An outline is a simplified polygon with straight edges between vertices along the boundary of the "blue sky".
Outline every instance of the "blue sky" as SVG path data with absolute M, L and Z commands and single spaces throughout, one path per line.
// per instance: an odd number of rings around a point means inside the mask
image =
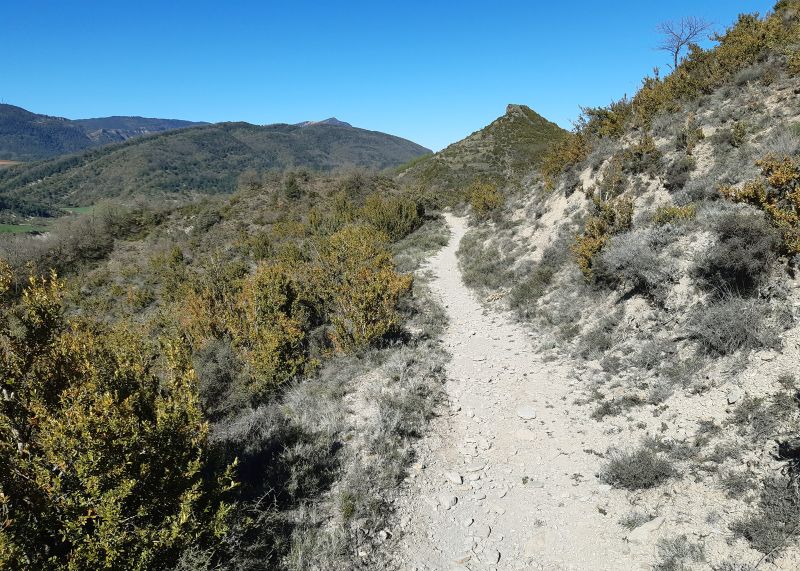
M 742 12 L 767 12 L 775 0 L 730 0 L 642 2 L 430 1 L 383 2 L 339 1 L 208 1 L 7 0 L 0 23 L 0 100 L 41 113 L 77 118 L 113 115 L 137 115 L 211 121 L 242 120 L 254 123 L 293 122 L 334 116 L 360 127 L 397 134 L 438 150 L 501 116 L 508 102 L 525 104 L 568 129 L 582 106 L 598 106 L 635 91 L 642 77 L 656 65 L 666 69 L 669 56 L 654 49 L 660 39 L 654 27 L 661 21 L 691 15 L 704 17 L 723 29 Z

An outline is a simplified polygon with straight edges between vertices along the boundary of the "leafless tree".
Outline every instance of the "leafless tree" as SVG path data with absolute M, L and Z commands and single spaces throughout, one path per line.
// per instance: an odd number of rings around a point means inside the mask
M 657 29 L 664 37 L 662 42 L 658 49 L 666 51 L 673 56 L 673 69 L 677 68 L 681 51 L 692 43 L 704 32 L 710 29 L 712 24 L 701 18 L 695 17 L 686 17 L 676 21 L 669 21 L 663 22 L 658 25 Z

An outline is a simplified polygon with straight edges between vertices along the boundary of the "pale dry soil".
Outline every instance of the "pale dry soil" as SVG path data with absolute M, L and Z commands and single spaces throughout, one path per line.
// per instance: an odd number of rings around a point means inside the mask
M 546 362 L 534 351 L 530 334 L 505 315 L 486 310 L 462 282 L 456 256 L 459 241 L 466 231 L 466 218 L 446 217 L 452 233 L 450 243 L 429 262 L 435 276 L 431 287 L 447 310 L 449 323 L 444 342 L 453 357 L 448 366 L 446 390 L 450 408 L 433 421 L 430 435 L 422 441 L 398 513 L 402 533 L 397 550 L 400 569 L 648 569 L 655 558 L 655 542 L 648 529 L 630 542 L 625 531 L 608 514 L 624 513 L 630 505 L 595 476 L 603 461 L 596 455 L 614 445 L 615 435 L 606 433 L 573 404 L 576 381 L 570 376 L 571 364 L 557 360 Z

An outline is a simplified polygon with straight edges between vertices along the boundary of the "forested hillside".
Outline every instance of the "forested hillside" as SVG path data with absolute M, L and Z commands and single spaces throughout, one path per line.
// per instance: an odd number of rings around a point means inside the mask
M 184 199 L 204 195 L 233 193 L 241 176 L 247 179 L 265 171 L 304 168 L 314 171 L 326 171 L 359 167 L 377 169 L 392 167 L 430 152 L 419 145 L 395 136 L 346 126 L 322 123 L 307 126 L 279 125 L 258 126 L 245 123 L 223 123 L 169 132 L 88 151 L 82 154 L 25 165 L 14 166 L 0 170 L 0 197 L 8 205 L 5 214 L 25 214 L 25 208 L 14 206 L 21 203 L 37 206 L 42 210 L 55 207 L 88 206 L 106 198 L 130 203 L 135 197 L 164 200 Z
M 126 140 L 133 137 L 202 124 L 188 121 L 134 117 L 112 117 L 78 120 L 73 120 L 32 113 L 22 108 L 6 104 L 0 104 L 0 160 L 31 161 L 78 152 L 96 146 Z

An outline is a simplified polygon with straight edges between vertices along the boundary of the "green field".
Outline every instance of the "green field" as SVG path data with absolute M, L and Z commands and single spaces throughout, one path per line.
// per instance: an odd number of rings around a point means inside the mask
M 47 230 L 45 227 L 26 224 L 0 224 L 0 233 L 20 233 L 43 232 Z
M 95 206 L 87 206 L 83 207 L 67 207 L 62 209 L 72 214 L 89 214 L 94 210 Z

